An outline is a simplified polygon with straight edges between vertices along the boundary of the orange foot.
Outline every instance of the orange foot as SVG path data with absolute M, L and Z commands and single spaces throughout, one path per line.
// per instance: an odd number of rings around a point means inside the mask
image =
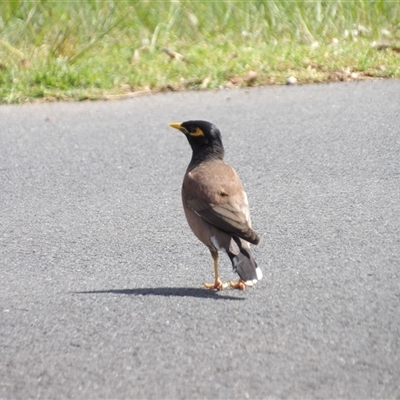
M 253 286 L 252 282 L 250 283 L 248 282 L 247 284 L 244 280 L 240 279 L 236 282 L 230 281 L 229 283 L 230 287 L 234 289 L 238 289 L 244 291 L 247 285 L 248 286 Z
M 212 284 L 204 283 L 205 288 L 208 289 L 214 289 L 219 291 L 225 289 L 228 285 L 227 283 L 223 284 L 221 280 L 219 278 L 214 282 L 216 283 Z

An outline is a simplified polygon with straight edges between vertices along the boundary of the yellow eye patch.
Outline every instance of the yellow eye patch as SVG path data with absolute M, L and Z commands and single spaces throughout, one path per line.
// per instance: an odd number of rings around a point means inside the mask
M 195 131 L 193 132 L 189 132 L 190 136 L 196 137 L 203 136 L 204 136 L 204 135 L 203 131 L 199 128 L 197 127 Z

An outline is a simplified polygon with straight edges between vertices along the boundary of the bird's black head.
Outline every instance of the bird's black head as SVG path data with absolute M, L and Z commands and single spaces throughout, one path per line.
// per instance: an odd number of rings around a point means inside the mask
M 206 159 L 223 159 L 224 154 L 224 150 L 219 129 L 213 124 L 209 122 L 200 120 L 195 120 L 191 121 L 187 121 L 182 123 L 170 123 L 169 126 L 179 130 L 186 136 L 193 151 L 192 163 L 200 162 Z

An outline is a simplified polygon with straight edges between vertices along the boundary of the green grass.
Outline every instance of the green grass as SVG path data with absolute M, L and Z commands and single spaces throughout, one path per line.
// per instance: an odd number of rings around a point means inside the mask
M 288 0 L 218 1 L 196 0 L 178 1 L 100 1 L 92 0 L 70 1 L 44 1 L 0 0 L 0 102 L 13 103 L 36 100 L 117 98 L 147 91 L 196 89 L 285 83 L 287 76 L 294 76 L 301 83 L 370 78 L 375 77 L 400 78 L 400 2 L 384 0 L 330 0 L 294 1 Z M 163 48 L 168 48 L 183 55 L 184 59 L 171 59 Z M 373 46 L 374 41 L 381 47 Z

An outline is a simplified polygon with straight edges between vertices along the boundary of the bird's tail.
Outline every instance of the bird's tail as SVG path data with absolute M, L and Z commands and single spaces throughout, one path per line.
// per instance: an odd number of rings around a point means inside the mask
M 261 269 L 257 265 L 257 264 L 248 248 L 244 248 L 241 240 L 237 236 L 232 236 L 231 242 L 227 253 L 231 260 L 233 266 L 233 270 L 238 273 L 239 277 L 244 281 L 253 284 L 262 279 L 262 273 Z

